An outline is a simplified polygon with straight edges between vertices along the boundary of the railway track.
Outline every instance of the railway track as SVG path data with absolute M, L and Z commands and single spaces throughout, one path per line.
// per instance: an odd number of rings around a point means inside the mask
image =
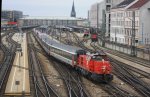
M 118 97 L 119 96 L 124 97 L 128 97 L 126 96 L 130 97 L 136 94 L 132 94 L 128 92 L 130 91 L 124 90 L 113 83 L 109 83 L 109 84 L 104 85 L 100 85 L 105 88 L 102 88 L 112 95 Z M 73 35 L 75 38 L 77 42 L 81 48 L 85 49 L 90 52 L 100 52 L 96 50 L 98 49 L 94 46 L 91 47 L 94 47 L 94 50 L 86 47 L 87 46 L 82 45 L 85 43 L 82 43 L 86 41 L 82 40 L 79 40 L 78 36 L 74 33 L 73 34 Z M 93 44 L 95 43 L 91 43 L 91 45 Z
M 142 94 L 144 97 L 149 97 L 150 93 L 150 87 L 147 86 L 150 86 L 150 84 L 147 83 L 140 79 L 139 78 L 138 76 L 134 74 L 130 71 L 127 69 L 129 68 L 127 68 L 122 65 L 120 67 L 120 64 L 124 64 L 120 62 L 111 58 L 112 59 L 109 59 L 113 61 L 111 62 L 115 71 L 115 75 L 116 75 L 125 82 L 126 82 L 135 88 L 135 90 Z
M 117 77 L 121 79 L 125 82 L 134 87 L 136 91 L 137 91 L 142 95 L 145 97 L 148 97 L 150 94 L 150 88 L 146 86 L 150 86 L 150 84 L 147 83 L 142 80 L 136 75 L 132 73 L 133 71 L 139 73 L 148 78 L 149 78 L 149 76 L 150 74 L 147 73 L 143 71 L 138 70 L 140 69 L 132 68 L 131 66 L 127 66 L 126 64 L 116 60 L 110 57 L 109 58 L 111 62 L 115 72 L 114 73 Z M 96 43 L 90 45 L 94 48 L 94 49 L 98 51 L 98 50 L 102 50 L 98 48 L 95 44 Z
M 29 54 L 28 58 L 29 56 L 29 61 L 31 65 L 32 81 L 34 85 L 34 91 L 35 89 L 34 95 L 37 97 L 59 97 L 59 96 L 56 92 L 49 84 L 49 83 L 46 78 L 43 72 L 43 68 L 40 66 L 43 64 L 41 64 L 37 55 L 37 53 L 34 46 L 33 45 L 32 39 L 31 38 L 29 34 L 28 35 L 29 47 L 28 52 L 29 50 Z
M 118 97 L 119 95 L 120 97 L 127 97 L 128 96 L 128 97 L 135 96 L 136 94 L 129 93 L 127 90 L 125 90 L 123 88 L 118 87 L 116 84 L 113 83 L 109 83 L 109 84 L 105 85 L 102 86 L 104 90 L 106 90 L 110 94 L 114 96 Z M 68 77 L 66 76 L 63 79 L 65 80 L 64 82 L 65 82 L 68 89 L 69 95 L 70 95 L 70 93 L 72 93 L 72 96 L 78 97 L 78 95 L 80 95 L 79 97 L 81 96 L 80 94 L 77 94 L 78 92 L 76 93 L 76 91 L 79 91 L 79 90 L 76 90 L 77 87 L 75 89 L 69 88 L 74 85 L 73 84 L 70 84 L 72 80 L 73 81 L 73 79 L 71 79 L 72 77 L 68 74 Z M 81 46 L 81 44 L 85 44 L 81 42 L 84 42 L 83 40 L 82 41 L 79 40 L 79 38 L 76 38 L 77 41 L 77 44 L 80 44 L 79 46 Z M 84 46 L 84 45 L 82 45 L 82 47 L 84 47 L 83 49 L 89 50 L 88 49 L 86 49 L 87 47 Z M 62 71 L 60 70 L 60 65 L 58 66 L 59 69 L 58 71 Z M 63 74 L 63 72 L 60 72 L 60 74 Z M 67 75 L 67 74 L 64 74 L 64 75 Z M 93 52 L 93 50 L 91 50 Z M 69 83 L 69 85 L 67 83 Z M 67 78 L 67 80 L 66 79 Z M 80 43 L 81 43 L 81 44 Z M 89 51 L 90 52 L 90 51 Z M 56 65 L 55 65 L 56 66 Z M 75 86 L 74 86 L 75 87 Z
M 58 71 L 64 81 L 65 84 L 67 88 L 68 93 L 68 97 L 90 97 L 90 96 L 82 84 L 81 79 L 80 81 L 80 77 L 77 73 L 76 74 L 72 68 L 69 68 L 69 69 L 65 66 L 63 66 L 67 64 L 65 64 L 60 62 L 56 62 L 59 61 L 53 58 L 49 59 L 53 62 L 55 67 Z M 57 61 L 52 61 L 55 60 Z
M 119 87 L 114 83 L 113 82 L 108 84 L 103 84 L 95 83 L 95 84 L 100 86 L 106 91 L 114 97 L 132 97 L 133 95 L 137 95 L 135 94 L 131 94 L 125 90 Z M 76 45 L 81 47 L 89 51 L 90 52 L 96 52 L 92 50 L 86 47 L 85 47 L 83 42 L 85 42 L 89 39 L 85 40 L 81 40 L 80 42 L 80 40 L 76 34 L 73 34 L 74 37 L 77 42 L 76 44 L 75 42 Z
M 144 77 L 149 79 L 150 78 L 150 74 L 146 72 L 131 66 L 125 64 L 123 65 L 122 63 L 123 66 L 129 70 L 137 73 L 143 76 Z M 96 43 L 91 43 L 91 45 L 90 43 L 91 47 L 93 47 L 95 51 L 99 52 L 100 51 L 101 51 L 104 53 L 106 52 L 104 52 L 103 51 L 103 49 L 97 46 Z
M 66 65 L 62 63 L 54 58 L 51 59 L 50 57 L 49 60 L 50 61 L 54 64 L 54 66 L 57 70 L 61 76 L 61 78 L 64 82 L 64 83 L 66 86 L 68 93 L 68 97 L 90 97 L 88 93 L 83 86 L 81 81 L 80 78 L 80 77 L 77 73 L 73 72 L 72 73 L 72 69 L 70 67 L 71 71 L 67 68 L 65 68 L 67 67 L 63 65 Z M 49 57 L 48 54 L 47 57 Z
M 66 43 L 69 45 L 73 45 L 75 43 L 72 41 L 72 37 L 71 32 L 68 32 L 67 30 L 66 37 Z
M 72 34 L 75 39 L 77 47 L 78 46 L 90 52 L 92 52 L 94 51 L 88 48 L 84 45 L 84 42 L 88 40 L 89 39 L 86 40 L 82 39 L 84 40 L 80 40 L 78 36 L 74 33 L 72 33 Z
M 15 53 L 18 43 L 15 42 L 12 38 L 12 37 L 14 34 L 15 33 L 11 33 L 7 38 L 9 44 L 10 42 L 11 46 L 12 47 L 8 48 L 3 44 L 1 44 L 1 47 L 4 53 L 4 60 L 2 64 L 0 66 L 0 96 L 3 96 L 5 89 L 8 78 L 12 65 L 15 55 Z M 8 34 L 6 34 L 1 38 L 3 38 Z
M 100 47 L 100 46 L 98 43 L 99 47 L 97 48 L 103 49 L 101 50 L 105 50 L 104 51 L 117 56 L 121 56 L 120 57 L 133 62 L 141 65 L 146 67 L 150 68 L 150 61 L 149 61 L 142 59 L 135 57 L 137 58 L 133 57 L 132 57 L 127 54 L 121 53 L 117 51 L 108 49 L 106 48 Z

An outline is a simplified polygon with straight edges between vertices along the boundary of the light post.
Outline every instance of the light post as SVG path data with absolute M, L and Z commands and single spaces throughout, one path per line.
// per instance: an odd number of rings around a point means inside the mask
M 60 34 L 60 43 L 61 41 L 61 27 L 59 28 Z
M 143 38 L 144 32 L 144 23 L 142 23 L 142 45 L 144 42 Z
M 116 49 L 117 40 L 116 33 L 116 29 L 115 31 L 115 51 Z
M 133 17 L 132 22 L 132 32 L 131 45 L 131 56 L 136 56 L 136 52 L 135 41 L 135 11 L 133 11 L 132 14 L 132 19 Z
M 1 30 L 0 33 L 0 50 L 1 48 L 1 43 L 2 45 L 1 38 Z
M 135 11 L 132 11 L 132 19 L 128 18 L 129 19 L 132 21 L 132 33 L 131 37 L 132 35 L 131 40 L 131 56 L 133 56 L 133 57 L 137 55 L 136 52 L 136 48 L 135 43 L 136 45 L 135 36 Z
M 149 46 L 149 50 L 148 48 L 149 58 L 149 62 L 150 60 L 150 43 Z
M 102 41 L 102 47 L 105 47 L 105 39 L 106 27 L 106 23 L 105 10 L 103 10 L 102 23 L 102 38 L 103 36 Z

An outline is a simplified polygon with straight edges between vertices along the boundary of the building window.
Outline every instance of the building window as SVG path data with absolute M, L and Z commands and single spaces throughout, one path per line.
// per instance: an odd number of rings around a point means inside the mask
M 111 3 L 111 0 L 106 0 L 106 3 Z
M 135 16 L 138 17 L 139 15 L 139 11 L 135 11 Z

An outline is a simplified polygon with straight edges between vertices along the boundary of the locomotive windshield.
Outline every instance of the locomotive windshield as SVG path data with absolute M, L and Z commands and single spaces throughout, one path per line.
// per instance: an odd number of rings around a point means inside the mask
M 105 55 L 96 55 L 92 56 L 92 58 L 93 60 L 102 61 L 103 58 L 106 62 L 107 60 L 107 59 Z

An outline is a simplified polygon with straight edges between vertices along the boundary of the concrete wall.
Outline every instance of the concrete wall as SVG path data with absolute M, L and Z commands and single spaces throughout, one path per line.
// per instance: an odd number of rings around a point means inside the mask
M 93 27 L 97 27 L 97 7 L 98 3 L 96 3 L 92 5 L 89 11 L 89 16 L 90 26 Z
M 105 2 L 103 0 L 101 3 L 100 1 L 98 8 L 99 8 L 98 11 L 98 22 L 99 24 L 98 23 L 99 28 L 102 28 L 103 18 L 103 9 L 105 12 Z
M 111 49 L 116 50 L 122 52 L 126 54 L 130 54 L 129 55 L 131 54 L 131 50 L 130 46 L 123 45 L 119 44 L 116 44 L 112 42 L 106 42 L 105 45 L 105 47 Z M 149 60 L 150 62 L 150 47 L 148 51 L 148 49 L 137 49 L 137 57 L 147 60 Z M 102 44 L 100 40 L 99 42 L 100 46 Z

